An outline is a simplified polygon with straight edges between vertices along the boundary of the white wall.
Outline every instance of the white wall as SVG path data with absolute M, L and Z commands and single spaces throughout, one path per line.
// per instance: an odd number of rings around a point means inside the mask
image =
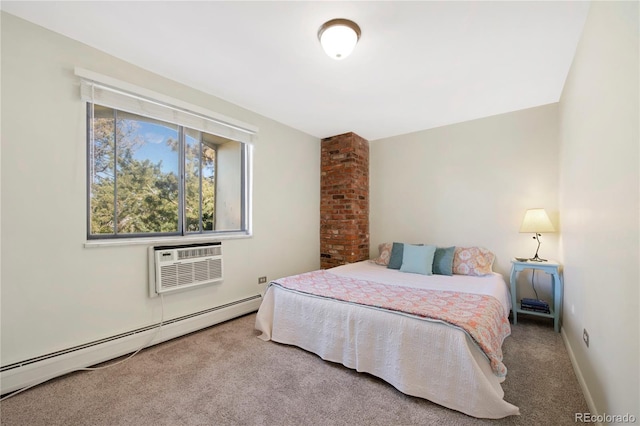
M 319 140 L 216 98 L 133 66 L 94 49 L 2 12 L 2 110 L 1 219 L 2 253 L 1 358 L 4 365 L 116 334 L 157 322 L 160 317 L 159 299 L 148 298 L 146 245 L 101 248 L 84 248 L 86 232 L 86 173 L 85 108 L 79 97 L 79 83 L 72 70 L 77 66 L 122 80 L 220 113 L 258 127 L 259 137 L 254 153 L 254 238 L 223 241 L 225 256 L 225 280 L 223 284 L 165 297 L 165 319 L 173 318 L 258 294 L 257 276 L 266 275 L 271 278 L 319 268 Z
M 640 419 L 639 334 L 639 236 L 640 205 L 639 166 L 639 66 L 638 21 L 639 11 L 637 2 L 593 2 L 560 102 L 560 211 L 564 222 L 561 243 L 565 270 L 564 333 L 574 356 L 591 405 L 598 413 L 619 414 L 631 413 Z M 590 334 L 590 348 L 582 342 L 582 332 L 585 327 Z
M 557 185 L 558 180 L 557 103 L 544 106 L 423 131 L 371 142 L 371 221 L 370 226 L 372 255 L 376 255 L 378 243 L 390 241 L 419 242 L 448 246 L 485 246 L 497 255 L 494 271 L 508 275 L 511 257 L 532 257 L 537 246 L 531 234 L 520 234 L 519 230 L 526 208 L 546 207 L 554 224 L 558 226 Z M 557 259 L 557 234 L 546 234 L 542 236 L 541 257 Z M 550 286 L 548 277 L 541 278 L 543 295 L 547 295 Z M 523 296 L 529 295 L 530 285 L 522 284 Z

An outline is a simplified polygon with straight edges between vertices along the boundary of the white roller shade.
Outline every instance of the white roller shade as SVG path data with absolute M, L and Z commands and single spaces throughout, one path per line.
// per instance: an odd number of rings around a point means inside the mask
M 153 93 L 140 87 L 138 91 L 131 91 L 131 85 L 122 82 L 118 85 L 117 80 L 106 77 L 102 78 L 109 81 L 110 85 L 96 80 L 97 74 L 76 68 L 76 75 L 83 77 L 81 81 L 81 99 L 85 101 L 183 126 L 248 144 L 254 144 L 256 137 L 256 130 L 253 126 L 240 124 L 235 120 L 225 120 L 211 116 L 197 106 L 190 106 L 181 101 L 176 100 L 172 101 L 165 96 Z

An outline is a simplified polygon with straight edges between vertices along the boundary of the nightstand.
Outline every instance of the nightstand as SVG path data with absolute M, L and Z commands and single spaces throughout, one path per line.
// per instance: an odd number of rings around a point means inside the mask
M 559 322 L 562 304 L 563 288 L 563 284 L 561 272 L 561 265 L 553 261 L 540 262 L 532 261 L 519 261 L 514 258 L 511 262 L 512 266 L 510 277 L 511 296 L 512 302 L 513 324 L 517 324 L 517 320 L 518 314 L 523 314 L 539 316 L 549 318 L 553 318 L 555 331 L 559 333 Z M 526 269 L 538 270 L 551 275 L 552 295 L 553 299 L 549 305 L 550 313 L 539 312 L 522 309 L 520 302 L 517 296 L 517 273 Z

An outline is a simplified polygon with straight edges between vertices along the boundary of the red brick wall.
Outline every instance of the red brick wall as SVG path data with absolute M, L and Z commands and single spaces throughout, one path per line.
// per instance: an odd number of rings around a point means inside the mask
M 354 133 L 346 133 L 321 140 L 321 177 L 320 238 L 321 268 L 323 269 L 369 259 L 369 142 Z

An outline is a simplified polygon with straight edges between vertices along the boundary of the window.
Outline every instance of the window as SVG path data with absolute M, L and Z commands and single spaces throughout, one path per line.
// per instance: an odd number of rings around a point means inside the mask
M 114 107 L 115 103 L 104 97 L 106 106 L 99 102 L 95 87 L 91 87 L 91 95 L 87 102 L 88 144 L 88 239 L 96 239 L 194 235 L 199 234 L 250 234 L 249 174 L 251 145 L 213 132 L 185 125 L 178 118 L 176 123 L 161 119 L 162 113 L 151 116 Z M 127 97 L 131 95 L 100 87 L 108 96 Z M 157 107 L 153 102 L 142 100 L 152 106 Z M 231 128 L 232 135 L 237 129 Z

